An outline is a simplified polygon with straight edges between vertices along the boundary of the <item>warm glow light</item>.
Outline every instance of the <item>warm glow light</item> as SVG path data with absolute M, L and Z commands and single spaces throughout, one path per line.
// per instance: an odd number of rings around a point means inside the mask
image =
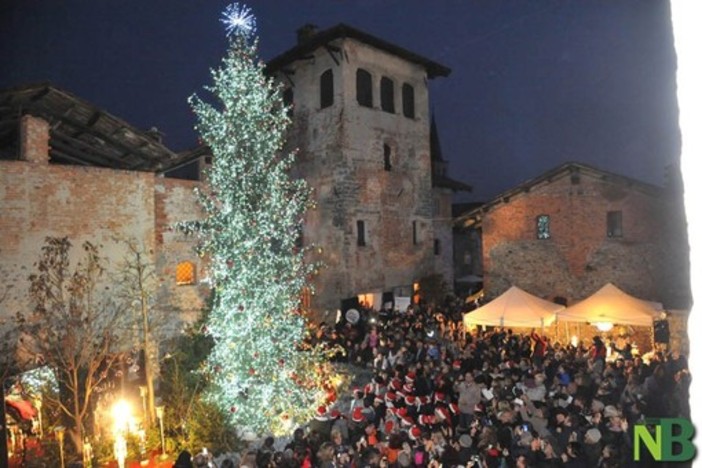
M 610 322 L 597 322 L 592 324 L 601 332 L 608 332 L 612 330 L 614 325 Z
M 572 335 L 570 340 L 571 344 L 573 347 L 577 347 L 579 343 L 579 339 L 578 336 L 574 335 Z
M 124 432 L 128 431 L 132 417 L 131 414 L 131 406 L 127 401 L 122 399 L 117 401 L 114 405 L 112 409 L 112 415 L 114 423 L 114 432 Z

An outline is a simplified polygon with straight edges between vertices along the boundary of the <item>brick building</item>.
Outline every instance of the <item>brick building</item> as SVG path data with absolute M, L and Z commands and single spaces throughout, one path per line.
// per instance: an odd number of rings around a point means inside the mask
M 505 192 L 460 217 L 460 224 L 470 232 L 478 232 L 481 238 L 484 282 L 487 298 L 493 298 L 514 284 L 542 298 L 563 300 L 570 304 L 585 298 L 610 281 L 628 293 L 641 298 L 661 302 L 669 309 L 684 309 L 690 306 L 688 249 L 681 193 L 678 186 L 672 182 L 663 188 L 581 164 L 567 163 Z
M 132 240 L 146 255 L 145 263 L 152 265 L 158 277 L 152 309 L 156 330 L 167 335 L 172 334 L 199 315 L 207 289 L 200 284 L 204 266 L 194 253 L 191 243 L 170 229 L 174 222 L 199 216 L 193 193 L 194 181 L 163 178 L 158 170 L 191 156 L 176 154 L 161 144 L 155 132 L 144 132 L 72 95 L 49 85 L 41 84 L 0 91 L 0 273 L 2 277 L 0 312 L 0 328 L 11 326 L 7 319 L 28 308 L 28 276 L 33 272 L 46 236 L 68 237 L 76 251 L 82 242 L 89 241 L 100 246 L 100 253 L 107 258 L 111 272 L 128 258 L 126 240 Z

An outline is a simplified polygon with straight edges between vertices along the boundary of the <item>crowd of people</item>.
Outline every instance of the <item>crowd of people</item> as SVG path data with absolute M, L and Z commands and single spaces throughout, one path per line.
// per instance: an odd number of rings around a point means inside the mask
M 241 459 L 239 466 L 262 467 L 602 467 L 646 466 L 652 462 L 644 449 L 638 462 L 633 460 L 633 426 L 651 417 L 689 417 L 689 393 L 690 375 L 685 357 L 676 352 L 654 352 L 648 360 L 634 354 L 629 344 L 607 356 L 605 340 L 595 336 L 591 343 L 575 345 L 552 342 L 537 330 L 520 334 L 508 329 L 466 331 L 461 321 L 431 309 L 412 306 L 405 312 L 364 313 L 355 324 L 342 319 L 335 324 L 321 324 L 314 338 L 343 348 L 336 359 L 369 371 L 368 383 L 353 389 L 350 401 L 341 399 L 332 407 L 321 406 L 307 427 L 297 429 L 290 443 L 276 450 L 273 437 Z

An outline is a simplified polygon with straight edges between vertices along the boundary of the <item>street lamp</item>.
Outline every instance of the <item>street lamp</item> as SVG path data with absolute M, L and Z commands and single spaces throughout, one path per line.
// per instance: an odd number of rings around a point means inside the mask
M 55 426 L 54 430 L 59 446 L 60 456 L 61 468 L 64 468 L 65 464 L 64 459 L 64 444 L 65 426 Z
M 118 400 L 112 408 L 112 414 L 114 422 L 114 431 L 115 435 L 114 450 L 114 455 L 117 460 L 119 468 L 124 468 L 127 454 L 127 444 L 125 434 L 129 433 L 131 420 L 131 412 L 129 404 L 124 400 Z
M 162 455 L 161 453 L 162 459 L 166 457 L 165 445 L 164 428 L 163 420 L 164 416 L 164 411 L 165 407 L 163 405 L 159 405 L 155 407 L 156 415 L 159 421 L 160 433 L 161 437 Z

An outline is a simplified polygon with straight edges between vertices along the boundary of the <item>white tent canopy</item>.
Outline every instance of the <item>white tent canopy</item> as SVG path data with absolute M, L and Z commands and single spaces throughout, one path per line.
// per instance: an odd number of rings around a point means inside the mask
M 640 326 L 652 326 L 654 320 L 658 318 L 663 309 L 662 304 L 639 299 L 627 294 L 612 284 L 608 283 L 589 297 L 567 308 L 558 314 L 559 320 L 574 322 L 607 323 Z
M 534 296 L 513 285 L 501 295 L 485 305 L 464 315 L 464 325 L 477 325 L 534 328 L 548 326 L 555 320 L 557 312 L 565 307 Z

